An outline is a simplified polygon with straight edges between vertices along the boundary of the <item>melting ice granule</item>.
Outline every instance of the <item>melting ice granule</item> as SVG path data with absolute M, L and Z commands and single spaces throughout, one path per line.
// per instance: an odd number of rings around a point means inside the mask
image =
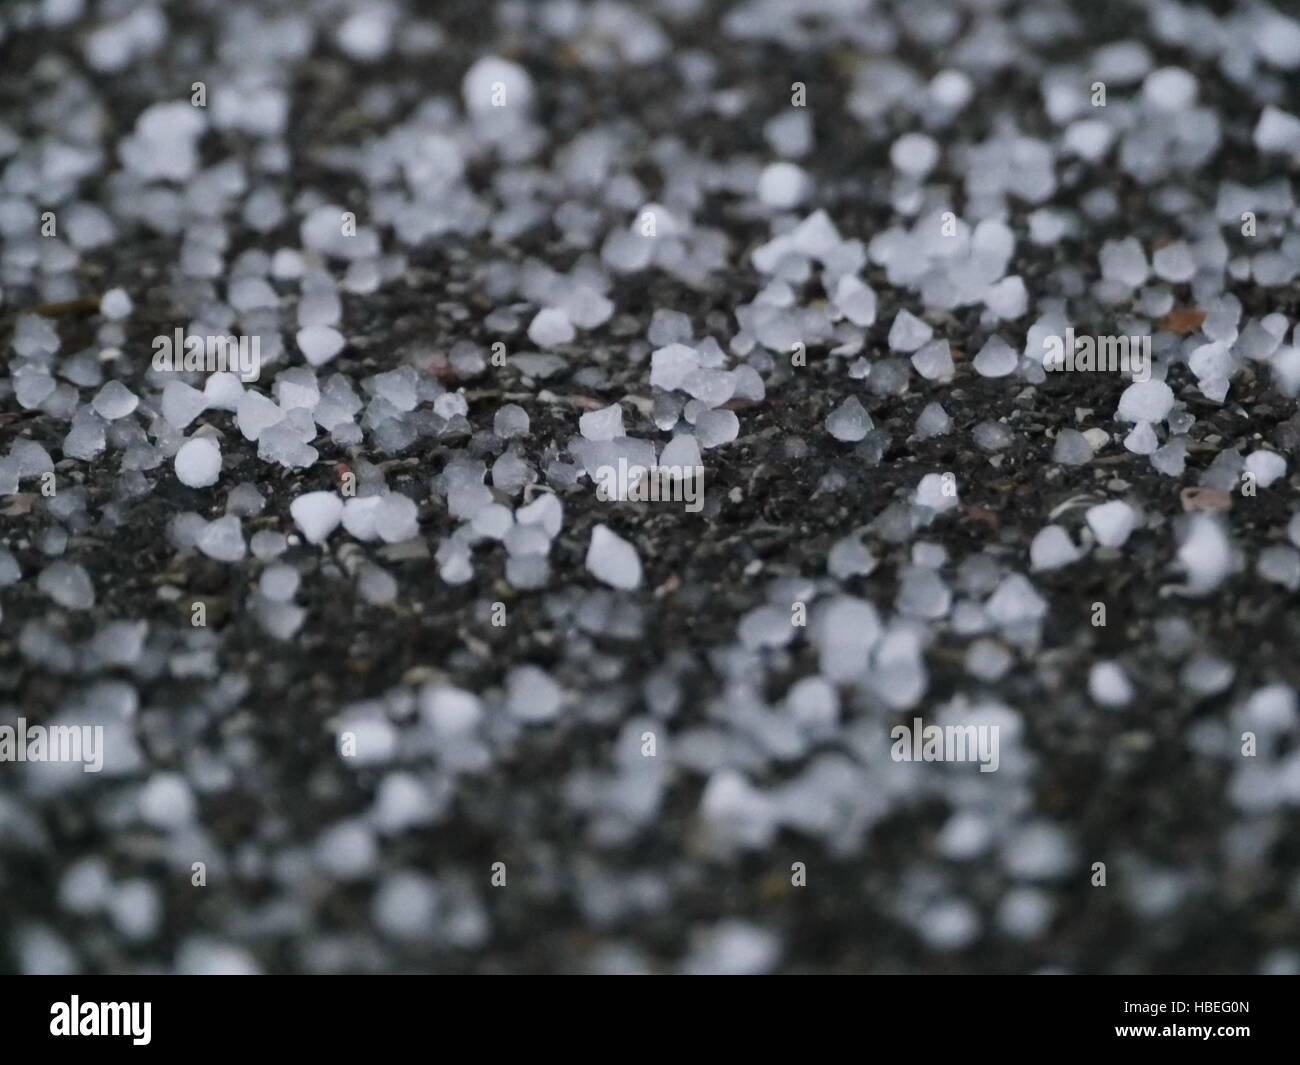
M 1070 428 L 1064 428 L 1059 432 L 1054 444 L 1053 453 L 1053 461 L 1070 466 L 1082 465 L 1090 461 L 1093 456 L 1093 449 L 1086 436 L 1077 430 Z
M 37 580 L 37 588 L 58 605 L 71 610 L 86 610 L 95 605 L 95 591 L 87 571 L 79 564 L 63 561 L 56 561 L 43 570 Z
M 914 352 L 930 341 L 933 335 L 932 327 L 905 309 L 900 309 L 891 327 L 888 337 L 888 343 L 891 350 L 906 353 Z
M 622 407 L 616 403 L 608 407 L 581 415 L 579 421 L 579 429 L 585 439 L 595 442 L 607 442 L 626 435 L 624 429 Z
M 739 421 L 736 414 L 729 409 L 704 410 L 697 418 L 695 424 L 695 435 L 701 447 L 708 449 L 733 441 L 737 438 L 739 430 Z
M 532 342 L 540 347 L 545 348 L 568 344 L 575 338 L 576 332 L 568 314 L 558 308 L 544 308 L 537 314 L 528 328 L 527 335 Z
M 191 488 L 202 488 L 215 484 L 219 477 L 222 466 L 222 457 L 220 449 L 215 440 L 202 435 L 184 443 L 177 452 L 174 460 L 176 476 L 181 483 Z
M 855 397 L 849 397 L 827 416 L 825 423 L 827 430 L 835 439 L 845 442 L 854 442 L 863 440 L 872 427 L 872 423 L 868 413 Z
M 585 563 L 588 570 L 598 579 L 614 588 L 632 590 L 638 588 L 642 579 L 641 563 L 634 547 L 603 524 L 598 524 L 593 529 Z
M 109 381 L 99 391 L 92 402 L 94 411 L 109 422 L 125 417 L 133 412 L 139 404 L 139 398 L 129 389 L 119 381 Z
M 1172 390 L 1165 382 L 1157 380 L 1149 380 L 1130 384 L 1121 395 L 1118 410 L 1119 419 L 1128 422 L 1136 422 L 1161 423 L 1172 409 L 1174 404 L 1174 396 Z
M 1126 541 L 1136 524 L 1137 516 L 1133 508 L 1122 500 L 1113 500 L 1090 508 L 1085 512 L 1085 518 L 1099 544 L 1105 547 L 1118 548 Z
M 200 532 L 196 541 L 197 548 L 204 554 L 218 561 L 233 562 L 241 560 L 245 556 L 246 548 L 239 519 L 233 515 L 228 515 L 211 522 Z
M 315 544 L 322 542 L 329 536 L 342 520 L 343 510 L 343 500 L 333 492 L 315 491 L 298 496 L 290 506 L 291 515 L 308 542 Z
M 204 393 L 181 381 L 169 381 L 164 387 L 162 397 L 162 412 L 165 419 L 175 428 L 184 429 L 208 407 L 209 397 Z
M 1053 524 L 1045 527 L 1036 534 L 1030 546 L 1031 568 L 1035 571 L 1055 569 L 1076 561 L 1081 555 L 1079 548 L 1072 542 L 1067 532 L 1063 527 Z
M 1007 376 L 1015 370 L 1018 360 L 1017 354 L 1001 337 L 993 335 L 984 345 L 976 356 L 973 363 L 974 368 L 980 376 L 995 378 Z
M 328 325 L 310 325 L 299 330 L 295 338 L 298 347 L 310 365 L 315 366 L 323 365 L 338 355 L 345 345 L 345 340 L 340 332 Z

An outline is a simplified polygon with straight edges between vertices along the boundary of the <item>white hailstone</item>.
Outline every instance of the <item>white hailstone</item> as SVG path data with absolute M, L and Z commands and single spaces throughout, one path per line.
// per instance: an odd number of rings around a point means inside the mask
M 890 160 L 896 170 L 911 177 L 923 177 L 933 169 L 939 159 L 939 148 L 935 141 L 929 136 L 919 133 L 907 133 L 900 137 L 891 145 Z
M 1160 279 L 1173 283 L 1183 283 L 1191 280 L 1195 275 L 1197 266 L 1190 247 L 1185 241 L 1174 241 L 1158 249 L 1152 257 L 1152 270 Z
M 919 506 L 924 506 L 938 513 L 959 505 L 959 500 L 955 487 L 955 478 L 950 474 L 931 473 L 925 475 L 918 484 L 914 497 L 914 503 Z
M 236 418 L 240 430 L 248 441 L 257 441 L 264 430 L 282 421 L 286 413 L 268 397 L 250 390 L 243 393 L 239 400 Z
M 0 589 L 16 583 L 21 578 L 21 568 L 11 552 L 0 546 Z
M 539 525 L 544 531 L 547 537 L 553 539 L 559 532 L 562 525 L 563 506 L 557 495 L 551 492 L 547 492 L 540 495 L 530 503 L 518 509 L 515 514 L 515 520 L 522 525 Z
M 693 435 L 686 433 L 674 437 L 664 448 L 659 458 L 658 466 L 675 471 L 682 470 L 687 478 L 693 476 L 693 471 L 702 467 L 702 458 L 698 442 Z
M 250 542 L 250 547 L 256 557 L 261 560 L 266 561 L 277 557 L 285 551 L 288 545 L 286 536 L 282 533 L 267 530 L 263 530 L 254 534 Z
M 376 375 L 373 382 L 375 394 L 402 412 L 414 410 L 418 403 L 417 379 L 414 370 L 408 367 Z M 444 393 L 436 397 L 447 405 L 440 407 L 435 400 L 435 412 L 444 417 L 467 413 L 468 408 L 462 395 L 458 393 Z
M 984 297 L 985 303 L 990 312 L 1000 320 L 1013 321 L 1024 316 L 1028 307 L 1028 295 L 1022 278 L 1015 275 L 1003 278 L 989 287 Z
M 1133 686 L 1122 667 L 1117 663 L 1110 661 L 1103 661 L 1093 665 L 1089 674 L 1088 685 L 1089 695 L 1098 705 L 1114 708 L 1126 706 L 1131 702 L 1134 694 Z
M 1287 463 L 1284 457 L 1275 452 L 1264 450 L 1259 450 L 1250 454 L 1246 459 L 1244 465 L 1246 471 L 1254 475 L 1258 487 L 1267 487 L 1285 475 Z
M 1143 99 L 1155 109 L 1168 112 L 1187 110 L 1194 105 L 1197 94 L 1197 80 L 1189 71 L 1177 67 L 1165 67 L 1156 70 L 1147 75 L 1142 87 Z
M 317 544 L 323 542 L 339 524 L 343 516 L 343 500 L 335 493 L 324 491 L 314 491 L 298 496 L 291 504 L 290 509 L 291 515 L 309 543 Z
M 620 537 L 602 523 L 593 528 L 585 562 L 586 568 L 598 579 L 614 588 L 632 590 L 640 586 L 642 578 L 641 562 L 633 545 Z
M 776 162 L 767 166 L 760 175 L 757 188 L 759 200 L 765 205 L 780 209 L 794 208 L 806 198 L 810 187 L 810 181 L 807 174 L 800 166 L 787 162 Z
M 141 819 L 154 827 L 166 830 L 181 828 L 192 822 L 196 808 L 196 803 L 188 782 L 181 774 L 172 772 L 161 772 L 153 774 L 139 793 L 138 803 Z
M 494 434 L 503 440 L 528 435 L 530 424 L 529 416 L 522 406 L 512 403 L 508 403 L 499 408 L 494 415 Z
M 1091 507 L 1085 513 L 1085 520 L 1100 545 L 1110 548 L 1118 548 L 1125 542 L 1136 525 L 1137 515 L 1133 508 L 1123 500 L 1113 500 Z
M 37 580 L 38 590 L 63 608 L 71 610 L 89 609 L 95 605 L 95 591 L 88 573 L 81 565 L 64 561 L 56 561 L 43 570 Z
M 1157 449 L 1151 456 L 1151 463 L 1154 469 L 1166 476 L 1177 477 L 1182 476 L 1185 466 L 1186 447 L 1182 441 L 1175 440 Z
M 337 26 L 335 38 L 341 50 L 353 59 L 369 62 L 383 57 L 390 50 L 393 24 L 393 18 L 387 10 L 381 7 L 355 10 Z
M 296 593 L 300 583 L 300 575 L 293 567 L 282 564 L 276 564 L 264 570 L 259 580 L 259 590 L 266 598 L 279 602 L 288 602 Z
M 83 407 L 74 415 L 69 432 L 64 439 L 62 446 L 64 457 L 88 460 L 93 458 L 106 448 L 105 422 L 88 407 Z
M 1063 142 L 1066 151 L 1092 162 L 1096 162 L 1103 158 L 1113 142 L 1115 135 L 1115 128 L 1108 123 L 1098 119 L 1089 118 L 1072 122 L 1066 131 Z
M 1047 605 L 1029 580 L 1021 574 L 1010 574 L 1002 580 L 986 604 L 986 613 L 996 624 L 1005 628 L 1024 622 L 1036 621 L 1047 613 Z
M 1258 559 L 1257 571 L 1264 579 L 1293 591 L 1300 587 L 1300 554 L 1289 546 L 1276 545 L 1263 549 Z
M 881 631 L 880 616 L 872 604 L 852 596 L 835 596 L 820 612 L 814 628 L 820 674 L 833 684 L 861 676 L 867 665 L 868 654 L 879 639 Z
M 437 885 L 430 877 L 414 872 L 400 871 L 392 875 L 386 876 L 371 902 L 370 913 L 376 929 L 392 941 L 401 943 L 424 942 L 431 937 L 437 918 L 439 895 Z
M 744 399 L 756 403 L 762 403 L 767 396 L 767 388 L 757 370 L 747 364 L 738 366 L 731 372 L 736 382 L 736 399 Z
M 320 868 L 329 875 L 343 881 L 357 881 L 369 875 L 378 863 L 379 853 L 373 829 L 361 819 L 336 823 L 324 831 L 318 839 L 314 848 L 314 857 Z
M 1129 288 L 1136 288 L 1145 283 L 1149 277 L 1150 269 L 1146 256 L 1141 245 L 1135 237 L 1127 237 L 1117 241 L 1108 241 L 1103 244 L 1099 256 L 1099 261 L 1103 278 Z
M 951 354 L 949 342 L 945 339 L 935 339 L 919 348 L 911 357 L 911 361 L 918 374 L 928 380 L 941 380 L 951 376 L 955 369 Z
M 1197 377 L 1204 392 L 1206 383 L 1226 378 L 1232 366 L 1232 356 L 1228 347 L 1221 342 L 1215 341 L 1197 347 L 1188 358 L 1188 366 Z
M 248 276 L 237 278 L 231 281 L 228 287 L 228 298 L 231 306 L 241 313 L 264 308 L 273 308 L 278 306 L 279 298 L 274 289 L 264 278 Z
M 715 369 L 699 369 L 688 375 L 682 385 L 682 390 L 708 407 L 717 407 L 731 399 L 735 390 L 735 378 L 733 372 Z
M 998 642 L 988 639 L 980 639 L 969 645 L 965 659 L 965 667 L 968 673 L 986 682 L 996 682 L 1004 676 L 1014 663 L 1013 656 Z
M 687 377 L 701 366 L 701 357 L 699 351 L 680 343 L 673 343 L 652 352 L 650 384 L 654 387 L 669 391 L 680 389 Z
M 585 439 L 595 442 L 607 442 L 626 435 L 623 422 L 623 409 L 616 403 L 608 407 L 581 415 L 579 421 L 579 429 Z
M 365 496 L 363 497 L 350 497 L 345 500 L 341 521 L 346 532 L 357 540 L 370 541 L 378 538 L 374 520 L 380 503 L 380 496 Z
M 467 111 L 477 117 L 487 117 L 504 112 L 518 114 L 527 112 L 532 106 L 534 92 L 532 79 L 526 69 L 518 64 L 503 58 L 491 55 L 480 58 L 469 68 L 462 81 L 462 95 Z
M 837 229 L 825 210 L 818 209 L 801 222 L 789 235 L 791 250 L 808 257 L 824 261 L 827 255 L 841 246 L 842 240 Z
M 106 383 L 92 400 L 92 407 L 95 412 L 107 421 L 113 421 L 127 416 L 135 410 L 139 403 L 139 399 L 132 391 L 119 381 L 114 380 Z
M 900 309 L 891 327 L 888 337 L 888 343 L 891 350 L 906 353 L 914 352 L 932 339 L 933 335 L 932 327 L 905 309 Z
M 20 406 L 26 409 L 34 409 L 55 391 L 57 383 L 53 377 L 43 371 L 24 366 L 15 371 L 13 376 L 14 396 Z
M 737 636 L 745 647 L 752 649 L 784 646 L 794 638 L 795 630 L 791 624 L 788 611 L 774 606 L 766 605 L 755 608 L 743 616 L 737 626 Z
M 804 157 L 813 147 L 813 133 L 811 120 L 804 111 L 787 109 L 764 123 L 764 135 L 767 142 L 777 154 L 792 158 Z
M 1173 408 L 1175 398 L 1171 388 L 1163 381 L 1153 379 L 1130 384 L 1121 395 L 1118 410 L 1118 418 L 1123 421 L 1134 422 L 1161 423 Z
M 1132 453 L 1142 455 L 1152 455 L 1160 448 L 1159 439 L 1152 425 L 1146 422 L 1138 422 L 1124 440 L 1125 449 Z
M 218 561 L 231 562 L 239 561 L 245 557 L 246 548 L 239 519 L 233 515 L 226 515 L 207 524 L 197 538 L 195 546 L 204 554 Z
M 945 434 L 950 431 L 952 423 L 951 418 L 940 404 L 936 401 L 927 404 L 918 417 L 915 426 L 916 433 L 923 439 L 928 439 Z
M 199 436 L 185 442 L 176 452 L 174 466 L 178 480 L 189 488 L 204 488 L 216 483 L 221 472 L 223 459 L 218 443 L 213 438 L 206 436 Z
M 528 327 L 527 334 L 530 340 L 539 347 L 546 348 L 569 343 L 576 337 L 576 331 L 567 313 L 560 308 L 546 307 L 539 311 Z
M 974 359 L 973 365 L 976 373 L 984 377 L 1005 377 L 1014 371 L 1018 362 L 1017 353 L 999 336 L 995 334 L 988 339 Z
M 258 457 L 263 461 L 277 463 L 289 469 L 312 467 L 319 457 L 319 451 L 302 441 L 297 431 L 285 422 L 273 426 L 262 432 L 258 444 Z
M 108 290 L 101 298 L 100 305 L 100 313 L 108 319 L 117 321 L 127 318 L 133 309 L 133 302 L 124 289 L 119 287 Z
M 695 422 L 695 435 L 701 447 L 710 449 L 735 440 L 739 432 L 739 419 L 733 411 L 722 409 L 701 411 Z
M 324 365 L 338 355 L 345 345 L 345 340 L 340 332 L 328 325 L 309 325 L 299 330 L 296 335 L 297 346 L 312 367 Z
M 401 493 L 391 492 L 379 498 L 379 502 L 374 512 L 374 527 L 380 538 L 387 543 L 400 543 L 413 538 L 418 534 L 418 508 L 414 501 Z
M 863 440 L 872 427 L 872 422 L 868 413 L 856 397 L 848 397 L 827 416 L 825 423 L 826 429 L 835 439 L 845 442 L 855 442 Z
M 522 665 L 512 669 L 507 679 L 507 705 L 512 716 L 521 721 L 535 723 L 552 720 L 559 714 L 563 701 L 563 694 L 560 688 L 544 670 L 534 665 Z
M 1072 428 L 1064 428 L 1057 435 L 1053 450 L 1053 461 L 1066 465 L 1074 466 L 1086 464 L 1093 458 L 1093 448 L 1086 435 Z
M 967 947 L 981 932 L 981 923 L 978 911 L 970 903 L 960 899 L 943 899 L 927 907 L 919 919 L 917 931 L 929 947 L 945 951 L 955 951 Z
M 1034 571 L 1051 570 L 1073 563 L 1081 557 L 1081 551 L 1071 540 L 1067 531 L 1061 525 L 1051 524 L 1040 530 L 1033 539 L 1030 546 L 1031 569 Z
M 419 699 L 420 715 L 440 737 L 470 736 L 478 727 L 484 715 L 481 700 L 471 692 L 445 684 L 430 683 L 420 690 Z
M 165 385 L 162 396 L 162 413 L 167 422 L 177 429 L 184 429 L 208 407 L 208 397 L 202 392 L 183 382 L 172 380 Z
M 208 408 L 236 412 L 245 393 L 242 381 L 237 374 L 229 372 L 217 372 L 208 376 L 203 389 Z
M 769 973 L 776 967 L 781 955 L 781 943 L 779 937 L 771 931 L 747 921 L 736 919 L 726 919 L 694 938 L 692 950 L 682 966 L 683 973 L 689 975 L 755 976 Z M 764 827 L 762 839 L 766 839 L 775 828 L 774 815 L 770 803 L 764 802 L 761 816 Z
M 927 94 L 932 103 L 943 112 L 959 112 L 974 96 L 974 86 L 969 76 L 960 70 L 943 70 L 934 76 L 927 87 Z
M 838 311 L 853 324 L 865 327 L 875 323 L 877 310 L 876 295 L 873 289 L 858 278 L 850 274 L 844 274 L 837 283 L 834 298 L 834 302 Z
M 1300 118 L 1271 105 L 1267 105 L 1264 109 L 1254 130 L 1253 136 L 1254 144 L 1260 151 L 1291 155 L 1300 155 Z
M 474 532 L 491 539 L 500 541 L 509 534 L 514 518 L 509 508 L 500 504 L 492 503 L 477 512 L 470 524 Z

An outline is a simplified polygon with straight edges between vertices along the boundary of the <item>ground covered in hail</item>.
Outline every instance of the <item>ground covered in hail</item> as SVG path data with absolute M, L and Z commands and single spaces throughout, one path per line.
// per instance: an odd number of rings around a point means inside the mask
M 1263 3 L 691 0 L 518 2 L 10 0 L 0 15 L 0 964 L 17 972 L 1300 972 L 1298 416 L 1300 21 Z

